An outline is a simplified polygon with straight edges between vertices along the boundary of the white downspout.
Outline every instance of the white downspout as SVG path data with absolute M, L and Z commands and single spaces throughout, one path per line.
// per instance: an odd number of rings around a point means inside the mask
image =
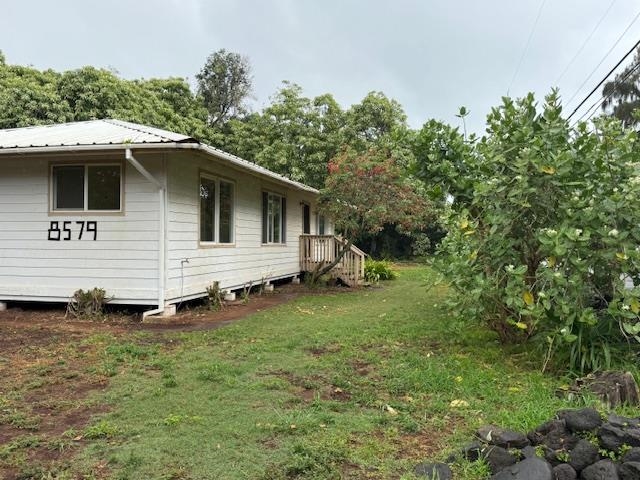
M 152 183 L 156 185 L 158 189 L 159 205 L 159 223 L 158 236 L 159 250 L 158 273 L 158 309 L 147 311 L 143 313 L 143 319 L 148 316 L 160 313 L 164 313 L 165 309 L 165 267 L 166 263 L 165 252 L 165 232 L 166 228 L 165 221 L 166 197 L 166 190 L 165 186 L 146 170 L 135 158 L 132 153 L 131 149 L 127 148 L 125 151 L 125 158 L 136 170 Z

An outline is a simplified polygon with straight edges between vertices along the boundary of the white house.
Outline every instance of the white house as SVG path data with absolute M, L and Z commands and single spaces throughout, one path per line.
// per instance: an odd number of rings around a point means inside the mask
M 316 207 L 318 191 L 181 134 L 116 120 L 97 120 L 84 122 L 0 130 L 0 301 L 41 301 L 66 302 L 77 289 L 104 288 L 114 303 L 158 306 L 149 314 L 167 311 L 178 302 L 205 295 L 206 287 L 217 281 L 223 290 L 231 291 L 247 285 L 298 276 L 310 258 L 329 262 L 336 243 L 330 223 L 318 215 Z M 362 256 L 354 249 L 355 260 L 356 277 L 361 276 Z

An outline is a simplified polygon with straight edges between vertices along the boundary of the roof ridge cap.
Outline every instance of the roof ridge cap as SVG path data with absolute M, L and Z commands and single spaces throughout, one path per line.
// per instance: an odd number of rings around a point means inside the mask
M 150 127 L 148 126 L 111 118 L 101 119 L 102 121 L 134 131 L 146 134 L 155 136 L 171 142 L 175 141 L 171 138 L 157 133 L 152 131 L 148 130 L 148 128 L 153 128 L 156 130 L 165 130 L 155 127 Z M 138 127 L 144 127 L 142 128 L 136 128 Z

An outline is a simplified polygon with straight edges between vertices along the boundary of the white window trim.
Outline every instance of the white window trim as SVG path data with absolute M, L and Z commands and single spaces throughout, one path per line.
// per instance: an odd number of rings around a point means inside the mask
M 50 196 L 49 209 L 51 213 L 58 214 L 82 214 L 86 213 L 97 214 L 103 214 L 122 213 L 124 210 L 124 171 L 122 163 L 118 162 L 107 162 L 95 163 L 89 162 L 85 163 L 81 162 L 75 163 L 54 163 L 50 164 L 49 175 L 49 184 Z M 90 210 L 88 207 L 88 171 L 89 167 L 97 167 L 99 166 L 115 166 L 119 167 L 120 173 L 120 197 L 119 199 L 120 209 L 110 209 Z M 84 167 L 83 204 L 83 208 L 70 209 L 56 208 L 56 202 L 57 186 L 54 181 L 54 167 L 66 167 L 68 166 L 80 166 Z
M 200 172 L 198 180 L 198 241 L 200 246 L 234 246 L 236 237 L 235 227 L 236 225 L 236 182 L 222 177 L 210 174 L 204 172 Z M 215 182 L 215 196 L 214 227 L 214 241 L 203 241 L 201 238 L 201 228 L 202 224 L 201 211 L 201 200 L 199 191 L 202 178 Z M 230 229 L 231 233 L 231 242 L 219 242 L 220 233 L 219 229 L 220 223 L 220 182 L 231 184 L 233 189 L 232 196 L 232 202 L 231 225 Z
M 268 202 L 270 196 L 280 197 L 280 241 L 269 241 L 269 237 L 273 235 L 273 224 L 270 220 L 269 214 L 267 208 L 267 242 L 261 245 L 276 246 L 281 246 L 286 245 L 287 239 L 287 235 L 284 231 L 287 227 L 286 217 L 287 212 L 282 210 L 284 210 L 283 205 L 286 200 L 286 196 L 281 193 L 268 190 L 263 190 L 263 192 L 267 194 L 267 200 Z

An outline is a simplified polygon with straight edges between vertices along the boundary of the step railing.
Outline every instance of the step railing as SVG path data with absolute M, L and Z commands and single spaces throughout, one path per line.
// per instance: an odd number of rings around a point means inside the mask
M 342 249 L 348 242 L 341 237 L 332 235 L 312 235 L 306 234 L 300 236 L 300 267 L 302 271 L 311 272 L 321 268 L 334 262 Z M 328 274 L 335 278 L 338 278 L 350 286 L 356 286 L 362 283 L 364 278 L 364 266 L 366 254 L 354 245 L 352 245 L 342 258 Z

